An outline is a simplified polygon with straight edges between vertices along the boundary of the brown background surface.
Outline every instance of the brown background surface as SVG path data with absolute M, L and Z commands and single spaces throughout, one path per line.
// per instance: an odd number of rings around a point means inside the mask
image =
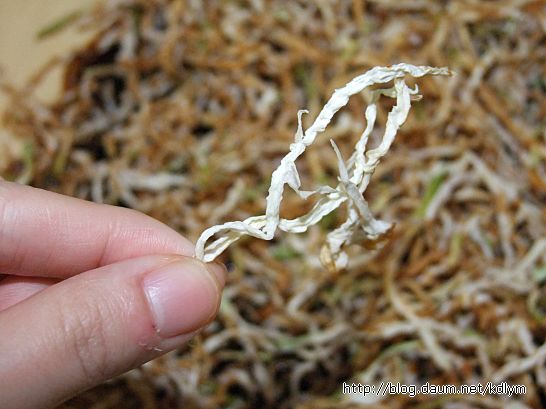
M 37 34 L 40 30 L 73 11 L 92 6 L 96 0 L 0 0 L 0 66 L 6 79 L 15 84 L 22 85 L 29 77 L 34 72 L 54 56 L 62 55 L 86 40 L 86 36 L 71 28 L 66 29 L 59 33 L 42 40 L 37 40 Z M 50 78 L 40 90 L 39 95 L 43 98 L 51 98 L 55 96 L 59 86 L 60 72 L 51 73 Z M 0 111 L 5 103 L 5 98 L 0 94 Z

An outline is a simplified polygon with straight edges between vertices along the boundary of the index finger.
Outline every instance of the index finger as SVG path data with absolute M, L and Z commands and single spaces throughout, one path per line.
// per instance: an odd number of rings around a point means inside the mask
M 189 256 L 194 254 L 194 248 L 192 243 L 167 226 L 152 218 L 133 210 L 95 203 L 69 197 L 39 189 L 8 182 L 0 181 L 0 273 L 9 274 L 64 278 L 111 263 L 134 257 L 152 254 L 177 254 Z

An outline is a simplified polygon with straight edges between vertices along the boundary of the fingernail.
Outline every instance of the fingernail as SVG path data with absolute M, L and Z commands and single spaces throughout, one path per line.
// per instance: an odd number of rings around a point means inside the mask
M 213 274 L 217 281 L 221 289 L 222 288 L 223 288 L 225 284 L 226 279 L 227 269 L 225 265 L 224 264 L 213 262 L 215 263 L 206 263 L 205 265 L 208 271 Z
M 217 267 L 212 269 L 198 261 L 189 258 L 181 261 L 176 261 L 148 274 L 143 281 L 143 288 L 150 305 L 156 329 L 162 338 L 167 338 L 191 332 L 209 323 L 216 313 L 219 304 L 220 292 L 223 286 L 218 278 L 219 272 Z

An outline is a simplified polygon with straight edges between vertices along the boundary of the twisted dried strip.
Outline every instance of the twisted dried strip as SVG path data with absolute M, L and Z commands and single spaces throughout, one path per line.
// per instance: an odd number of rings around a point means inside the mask
M 369 123 L 357 148 L 359 155 L 355 155 L 353 161 L 355 168 L 349 181 L 349 176 L 335 189 L 325 186 L 313 191 L 300 191 L 300 180 L 295 164 L 296 160 L 315 139 L 319 132 L 323 132 L 336 112 L 348 103 L 349 97 L 360 92 L 371 85 L 385 83 L 402 78 L 408 74 L 414 77 L 421 77 L 425 75 L 450 75 L 449 69 L 399 64 L 391 67 L 376 67 L 364 74 L 355 78 L 342 88 L 336 90 L 311 126 L 304 133 L 301 124 L 301 116 L 304 111 L 298 113 L 298 130 L 295 136 L 295 142 L 291 144 L 289 153 L 281 160 L 281 164 L 273 173 L 268 195 L 265 215 L 252 217 L 242 221 L 230 222 L 209 228 L 202 233 L 196 244 L 196 257 L 206 262 L 212 261 L 231 244 L 244 235 L 249 235 L 266 240 L 271 240 L 277 228 L 290 232 L 301 232 L 335 209 L 348 198 L 358 207 L 350 211 L 358 213 L 349 216 L 349 220 L 356 220 L 369 212 L 361 194 L 367 185 L 369 178 L 380 158 L 385 154 L 393 140 L 398 128 L 405 120 L 409 111 L 409 97 L 410 91 L 403 81 L 398 81 L 394 88 L 383 92 L 389 96 L 396 96 L 400 93 L 407 96 L 401 99 L 389 115 L 386 132 L 381 145 L 364 156 L 365 143 L 373 125 Z M 324 195 L 314 207 L 309 214 L 293 220 L 280 219 L 279 214 L 285 184 L 289 185 L 303 200 L 315 193 Z M 372 239 L 386 232 L 385 222 L 372 223 L 373 217 L 366 217 L 363 224 Z M 207 241 L 214 235 L 221 235 L 207 247 Z M 374 113 L 367 110 L 367 117 L 376 119 Z M 345 223 L 348 229 L 357 222 L 349 221 Z M 343 258 L 336 266 L 341 267 L 345 263 Z M 348 185 L 360 187 L 355 190 Z M 352 241 L 344 239 L 344 243 Z M 359 192 L 360 199 L 355 195 Z
M 385 133 L 379 146 L 364 155 L 367 131 L 372 129 L 375 121 L 375 104 L 369 105 L 373 108 L 371 121 L 357 144 L 355 154 L 352 158 L 354 169 L 350 178 L 339 151 L 334 145 L 340 169 L 340 181 L 342 185 L 342 189 L 346 194 L 349 200 L 347 221 L 338 228 L 328 234 L 326 242 L 321 251 L 320 259 L 323 264 L 333 270 L 345 268 L 348 262 L 348 256 L 340 249 L 344 246 L 366 239 L 373 241 L 379 240 L 391 230 L 393 224 L 374 219 L 367 202 L 362 195 L 368 184 L 371 177 L 381 158 L 387 153 L 393 141 L 397 131 L 406 119 L 410 109 L 410 94 L 417 94 L 417 89 L 412 92 L 401 79 L 397 79 L 393 88 L 385 90 L 378 90 L 374 98 L 381 94 L 396 98 L 397 103 L 388 115 Z

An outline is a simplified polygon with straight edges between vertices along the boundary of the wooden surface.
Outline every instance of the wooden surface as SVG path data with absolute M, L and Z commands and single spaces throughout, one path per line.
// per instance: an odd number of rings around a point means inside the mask
M 73 29 L 68 29 L 42 40 L 37 40 L 37 34 L 40 30 L 72 12 L 90 7 L 96 0 L 0 0 L 0 65 L 2 69 L 4 78 L 15 84 L 24 84 L 31 74 L 46 63 L 51 57 L 65 53 L 72 48 L 84 43 L 87 38 Z M 39 89 L 39 97 L 46 99 L 52 99 L 59 90 L 60 69 L 50 75 L 46 84 Z M 0 95 L 0 111 L 5 104 L 5 99 Z

